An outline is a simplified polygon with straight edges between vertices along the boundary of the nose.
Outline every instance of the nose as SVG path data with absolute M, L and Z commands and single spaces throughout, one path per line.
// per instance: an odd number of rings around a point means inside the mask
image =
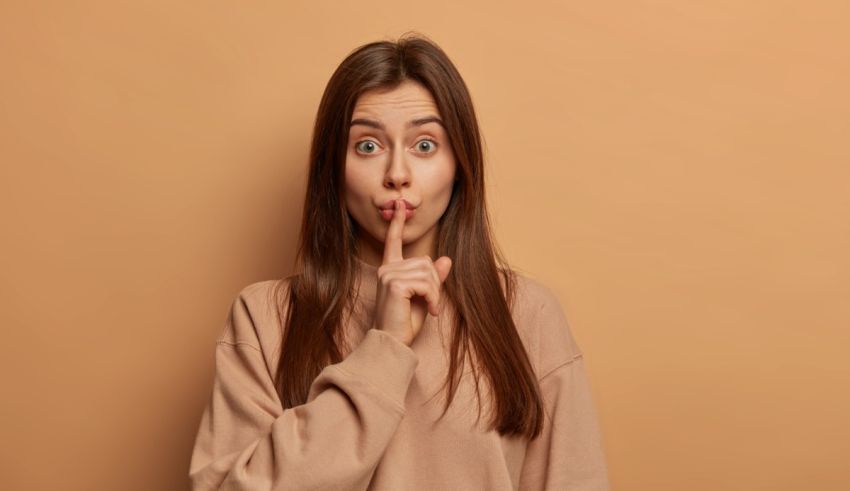
M 390 154 L 389 166 L 385 175 L 384 182 L 385 187 L 393 189 L 398 189 L 410 185 L 410 171 L 407 164 L 404 150 L 393 149 L 389 152 Z

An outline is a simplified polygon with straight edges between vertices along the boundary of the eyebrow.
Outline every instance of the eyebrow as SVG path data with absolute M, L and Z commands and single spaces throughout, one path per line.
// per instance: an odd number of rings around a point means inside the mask
M 435 116 L 429 116 L 421 118 L 415 119 L 408 122 L 407 127 L 410 128 L 416 126 L 421 126 L 428 123 L 435 122 L 444 127 L 445 129 L 445 126 L 441 119 Z M 382 130 L 386 129 L 384 125 L 381 122 L 369 119 L 362 118 L 358 118 L 351 121 L 349 127 L 356 125 L 362 125 Z

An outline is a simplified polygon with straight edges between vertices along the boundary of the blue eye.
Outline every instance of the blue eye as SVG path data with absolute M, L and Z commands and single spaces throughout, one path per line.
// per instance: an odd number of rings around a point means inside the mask
M 364 140 L 360 142 L 358 142 L 355 146 L 355 148 L 362 151 L 362 149 L 368 149 L 368 151 L 364 151 L 364 153 L 370 153 L 377 148 L 376 143 L 370 140 Z M 363 145 L 366 144 L 368 145 Z
M 423 139 L 416 145 L 421 149 L 422 149 L 422 145 L 423 143 L 427 143 L 426 149 L 424 153 L 431 153 L 433 152 L 427 150 L 427 147 L 435 147 L 437 143 L 432 140 L 428 139 Z

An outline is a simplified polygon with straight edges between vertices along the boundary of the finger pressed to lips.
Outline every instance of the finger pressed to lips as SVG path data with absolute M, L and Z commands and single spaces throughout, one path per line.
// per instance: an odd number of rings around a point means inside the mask
M 391 222 L 387 230 L 384 247 L 385 248 L 383 261 L 385 264 L 391 262 L 400 261 L 403 259 L 402 252 L 402 235 L 406 214 L 403 213 L 404 205 L 402 201 L 396 201 Z

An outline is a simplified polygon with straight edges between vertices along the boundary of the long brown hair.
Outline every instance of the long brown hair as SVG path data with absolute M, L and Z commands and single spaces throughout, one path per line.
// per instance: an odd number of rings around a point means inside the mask
M 376 41 L 358 47 L 345 58 L 331 76 L 320 102 L 312 137 L 307 186 L 296 260 L 296 274 L 289 276 L 288 294 L 276 294 L 279 317 L 284 329 L 275 385 L 286 409 L 305 403 L 312 382 L 325 366 L 342 361 L 343 323 L 354 304 L 359 267 L 356 258 L 358 254 L 357 226 L 344 207 L 344 170 L 350 119 L 359 94 L 371 89 L 392 89 L 407 79 L 420 83 L 430 91 L 442 116 L 457 165 L 453 194 L 439 225 L 437 256 L 447 255 L 452 259 L 452 271 L 444 283 L 444 292 L 455 311 L 449 371 L 443 387 L 450 385 L 443 416 L 453 400 L 467 355 L 476 362 L 472 363 L 480 417 L 479 363 L 491 388 L 494 410 L 488 427 L 504 435 L 523 435 L 533 439 L 540 433 L 543 422 L 543 408 L 537 380 L 511 315 L 515 298 L 516 276 L 492 239 L 486 204 L 481 137 L 471 98 L 462 77 L 443 50 L 422 34 L 408 32 L 396 41 Z

